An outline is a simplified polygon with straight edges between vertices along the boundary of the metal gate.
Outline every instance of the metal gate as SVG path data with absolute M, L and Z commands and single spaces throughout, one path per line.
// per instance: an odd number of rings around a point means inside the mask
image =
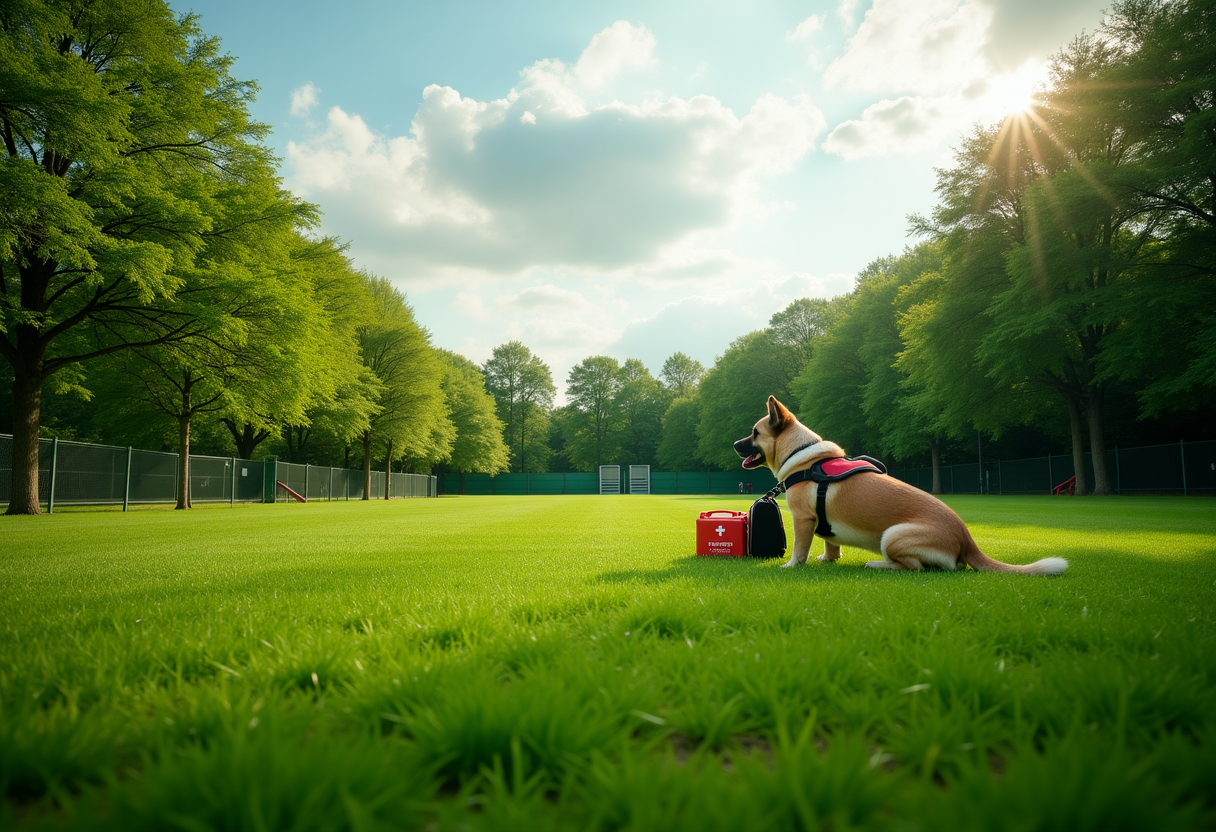
M 621 494 L 621 466 L 617 465 L 601 465 L 599 469 L 599 494 Z
M 634 494 L 650 494 L 650 465 L 629 465 L 629 493 Z

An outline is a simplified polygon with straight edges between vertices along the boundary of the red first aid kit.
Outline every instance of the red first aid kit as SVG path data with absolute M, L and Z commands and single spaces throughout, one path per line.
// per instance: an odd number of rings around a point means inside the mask
M 748 513 L 744 512 L 724 510 L 700 513 L 697 523 L 697 545 L 696 552 L 697 556 L 716 555 L 743 557 L 748 555 L 747 536 Z

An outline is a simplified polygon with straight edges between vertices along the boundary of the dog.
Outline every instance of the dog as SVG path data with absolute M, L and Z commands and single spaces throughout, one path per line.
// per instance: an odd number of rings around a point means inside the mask
M 918 571 L 928 566 L 952 571 L 964 564 L 977 570 L 1046 575 L 1060 574 L 1068 567 L 1065 558 L 1047 557 L 1028 565 L 1012 565 L 989 558 L 979 548 L 962 519 L 937 498 L 896 478 L 877 473 L 861 473 L 829 484 L 824 509 L 833 535 L 825 538 L 825 551 L 817 560 L 829 562 L 839 559 L 841 546 L 857 547 L 881 554 L 882 560 L 867 562 L 866 567 Z M 825 440 L 804 425 L 772 395 L 767 400 L 768 414 L 756 423 L 750 435 L 733 443 L 745 469 L 769 466 L 780 483 L 795 472 L 806 470 L 819 461 L 846 456 L 838 444 Z M 794 527 L 794 544 L 790 560 L 783 567 L 805 565 L 819 520 L 815 488 L 803 483 L 790 486 L 786 496 Z

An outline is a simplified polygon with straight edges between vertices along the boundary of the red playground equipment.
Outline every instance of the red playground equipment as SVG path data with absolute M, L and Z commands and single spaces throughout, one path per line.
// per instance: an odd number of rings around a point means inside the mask
M 305 503 L 307 502 L 306 498 L 289 487 L 281 481 L 276 480 L 276 485 L 297 501 L 301 503 Z
M 1066 494 L 1070 496 L 1074 495 L 1076 483 L 1076 477 L 1074 476 L 1053 488 L 1052 493 L 1054 495 L 1062 495 Z

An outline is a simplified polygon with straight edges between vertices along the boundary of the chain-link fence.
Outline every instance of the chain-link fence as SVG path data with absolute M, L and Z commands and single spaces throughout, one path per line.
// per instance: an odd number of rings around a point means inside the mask
M 48 439 L 41 439 L 39 449 L 39 497 L 52 511 L 55 505 L 113 505 L 176 503 L 179 495 L 179 454 Z M 297 499 L 292 493 L 305 500 L 362 499 L 366 487 L 362 470 L 284 463 L 274 459 L 256 460 L 190 454 L 189 459 L 190 502 L 266 502 Z M 439 493 L 435 476 L 393 473 L 388 487 L 389 497 L 434 497 Z M 0 504 L 7 504 L 11 495 L 13 447 L 12 436 L 0 434 Z M 372 471 L 370 499 L 381 499 L 385 494 L 387 473 Z
M 39 494 L 50 509 L 55 505 L 85 505 L 177 502 L 179 473 L 178 454 L 47 439 L 40 440 Z M 362 500 L 366 482 L 362 470 L 285 463 L 278 461 L 190 455 L 190 493 L 192 502 L 269 502 L 279 500 Z M 1216 494 L 1216 440 L 1109 450 L 1106 455 L 1113 486 L 1117 493 Z M 431 497 L 441 494 L 498 495 L 597 494 L 598 481 L 595 473 L 502 474 L 497 476 L 451 473 L 434 476 L 372 471 L 368 498 L 383 499 L 387 487 L 390 498 Z M 1074 476 L 1072 456 L 1049 455 L 1036 458 L 941 466 L 942 493 L 1047 494 Z M 774 485 L 769 470 L 751 471 L 651 472 L 651 494 L 692 494 L 763 493 Z M 11 488 L 12 436 L 0 435 L 0 504 L 8 503 Z M 925 490 L 932 489 L 932 468 L 892 469 L 890 474 Z M 1089 483 L 1093 483 L 1092 457 L 1085 455 Z
M 1216 440 L 1211 440 L 1109 450 L 1104 454 L 1113 487 L 1117 493 L 1216 494 Z M 982 467 L 977 463 L 940 466 L 942 493 L 1049 494 L 1073 478 L 1075 471 L 1072 455 L 1048 455 L 1030 459 L 985 461 Z M 932 468 L 892 469 L 890 474 L 925 490 L 932 488 Z M 1092 488 L 1094 478 L 1092 454 L 1085 453 L 1086 480 Z

